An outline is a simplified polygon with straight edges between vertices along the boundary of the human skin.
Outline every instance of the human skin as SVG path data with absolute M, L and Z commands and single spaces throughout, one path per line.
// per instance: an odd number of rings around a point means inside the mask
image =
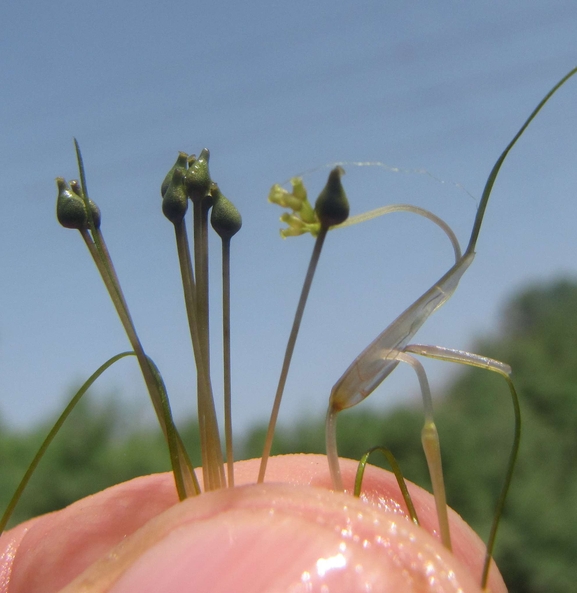
M 183 592 L 323 591 L 338 592 L 480 591 L 480 577 L 484 556 L 484 544 L 454 511 L 450 513 L 453 555 L 439 541 L 434 501 L 430 494 L 409 483 L 409 488 L 423 527 L 416 527 L 409 518 L 393 474 L 373 467 L 367 467 L 360 501 L 345 493 L 332 492 L 326 457 L 318 455 L 295 455 L 270 458 L 265 485 L 255 485 L 259 460 L 235 463 L 236 488 L 213 492 L 178 503 L 171 473 L 138 478 L 79 501 L 63 510 L 28 521 L 0 537 L 0 593 L 108 592 L 112 593 Z M 340 460 L 346 489 L 352 489 L 357 462 Z M 491 566 L 489 589 L 494 593 L 507 591 L 495 565 Z

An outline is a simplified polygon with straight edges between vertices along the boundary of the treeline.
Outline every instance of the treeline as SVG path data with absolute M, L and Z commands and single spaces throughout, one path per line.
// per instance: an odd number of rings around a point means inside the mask
M 510 363 L 521 401 L 523 420 L 522 442 L 517 468 L 497 540 L 496 557 L 511 593 L 574 592 L 577 579 L 577 472 L 574 465 L 577 459 L 577 284 L 564 281 L 527 290 L 512 300 L 504 311 L 501 331 L 497 337 L 475 344 L 473 351 Z M 15 513 L 15 521 L 60 508 L 79 498 L 135 476 L 170 469 L 162 435 L 151 428 L 129 429 L 128 414 L 112 404 L 96 407 L 87 401 L 74 412 L 42 461 Z M 494 506 L 502 484 L 513 431 L 513 413 L 509 392 L 503 378 L 482 370 L 464 368 L 444 397 L 435 403 L 435 418 L 440 434 L 449 504 L 458 511 L 483 538 L 487 537 Z M 344 457 L 358 458 L 369 448 L 380 443 L 392 449 L 406 477 L 431 490 L 420 442 L 423 412 L 417 407 L 403 408 L 381 415 L 373 411 L 345 412 L 339 420 L 339 452 Z M 48 429 L 48 424 L 25 433 L 17 433 L 0 426 L 0 507 L 5 507 L 18 482 Z M 273 452 L 324 452 L 324 420 L 318 419 L 278 428 Z M 240 459 L 260 456 L 266 427 L 260 425 L 249 432 L 236 454 Z M 199 434 L 194 422 L 186 424 L 182 433 L 196 465 L 201 464 L 198 452 Z

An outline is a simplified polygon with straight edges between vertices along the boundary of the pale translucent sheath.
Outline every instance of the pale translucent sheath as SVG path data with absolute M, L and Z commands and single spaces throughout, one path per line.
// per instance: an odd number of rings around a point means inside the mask
M 373 392 L 388 375 L 392 372 L 399 362 L 398 355 L 432 313 L 444 304 L 454 293 L 462 276 L 474 259 L 475 253 L 469 253 L 459 259 L 447 273 L 394 321 L 357 357 L 334 386 L 331 392 L 329 407 L 336 411 L 355 406 Z

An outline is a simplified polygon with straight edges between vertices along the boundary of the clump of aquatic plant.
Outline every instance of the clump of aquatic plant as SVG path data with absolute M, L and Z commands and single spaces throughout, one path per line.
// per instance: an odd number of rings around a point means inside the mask
M 288 210 L 280 218 L 287 225 L 280 233 L 285 238 L 311 233 L 315 241 L 285 352 L 260 465 L 258 482 L 264 481 L 281 403 L 307 300 L 322 250 L 329 233 L 389 213 L 407 211 L 426 218 L 441 228 L 453 246 L 455 262 L 443 276 L 375 338 L 351 364 L 331 390 L 326 418 L 326 442 L 328 463 L 334 490 L 345 490 L 341 475 L 336 440 L 336 419 L 339 412 L 357 405 L 367 398 L 402 361 L 416 371 L 422 395 L 425 419 L 422 431 L 422 443 L 430 474 L 442 543 L 451 550 L 451 539 L 443 475 L 440 442 L 434 420 L 432 397 L 424 367 L 413 355 L 418 355 L 486 369 L 504 376 L 511 394 L 514 416 L 513 441 L 500 495 L 497 500 L 480 585 L 486 588 L 497 529 L 513 474 L 521 433 L 521 421 L 519 403 L 508 365 L 479 355 L 436 346 L 409 343 L 426 320 L 454 294 L 462 277 L 474 260 L 476 245 L 491 192 L 501 167 L 511 149 L 540 110 L 563 83 L 576 73 L 574 68 L 541 101 L 497 160 L 486 182 L 466 249 L 462 252 L 458 239 L 447 224 L 430 211 L 407 204 L 388 205 L 371 212 L 349 217 L 349 204 L 342 183 L 343 168 L 333 167 L 314 205 L 310 203 L 302 179 L 292 178 L 290 190 L 274 184 L 268 200 Z M 161 184 L 162 212 L 173 225 L 187 319 L 196 369 L 198 420 L 200 429 L 203 487 L 205 491 L 234 486 L 234 457 L 231 404 L 232 396 L 230 336 L 230 269 L 231 241 L 242 225 L 241 215 L 209 175 L 209 150 L 203 148 L 198 157 L 181 152 Z M 99 376 L 116 361 L 127 356 L 136 356 L 154 409 L 168 446 L 175 485 L 180 500 L 201 494 L 201 487 L 174 423 L 166 390 L 159 370 L 147 354 L 139 338 L 101 229 L 101 211 L 89 196 L 81 151 L 75 140 L 79 179 L 68 182 L 58 176 L 57 217 L 62 226 L 79 232 L 93 259 L 128 337 L 132 350 L 118 354 L 103 364 L 77 392 L 52 429 L 31 464 L 0 522 L 0 533 L 4 528 L 32 473 L 52 440 L 78 401 Z M 211 377 L 208 249 L 209 213 L 211 226 L 222 240 L 223 364 L 225 425 L 225 450 L 222 449 Z M 384 445 L 370 449 L 360 462 L 353 494 L 359 497 L 365 467 L 370 453 L 380 450 L 391 464 L 412 521 L 418 525 L 418 510 L 413 503 L 394 455 Z M 190 248 L 187 224 L 189 201 L 192 205 L 193 240 Z

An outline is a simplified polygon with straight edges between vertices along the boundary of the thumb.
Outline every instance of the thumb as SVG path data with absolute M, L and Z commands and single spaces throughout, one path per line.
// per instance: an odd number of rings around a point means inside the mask
M 324 591 L 353 593 L 357 591 L 479 591 L 480 569 L 483 558 L 483 546 L 471 530 L 453 513 L 451 517 L 455 554 L 448 553 L 435 536 L 434 504 L 429 495 L 416 487 L 410 488 L 422 522 L 434 535 L 416 526 L 406 518 L 402 500 L 388 473 L 370 467 L 366 481 L 367 501 L 329 491 L 326 458 L 319 456 L 288 456 L 272 459 L 266 484 L 254 485 L 259 460 L 237 463 L 237 483 L 248 482 L 253 484 L 202 495 L 161 510 L 139 528 L 131 517 L 145 509 L 138 509 L 138 499 L 151 500 L 133 490 L 131 505 L 106 510 L 101 503 L 96 514 L 85 510 L 73 525 L 65 526 L 61 520 L 58 534 L 42 529 L 45 552 L 39 560 L 27 566 L 28 575 L 43 573 L 43 591 L 50 590 L 51 564 L 61 567 L 62 561 L 50 557 L 55 541 L 71 539 L 73 532 L 82 533 L 82 516 L 92 517 L 91 532 L 98 531 L 93 517 L 97 514 L 109 541 L 115 541 L 100 558 L 65 587 L 62 592 L 100 592 L 123 593 L 169 591 L 176 593 L 194 591 Z M 77 545 L 66 548 L 67 562 L 74 563 L 74 554 L 86 557 L 91 545 L 77 536 Z M 506 590 L 497 571 L 492 569 L 490 588 L 495 593 Z M 343 460 L 342 466 L 345 485 L 350 478 L 357 464 Z M 108 501 L 126 500 L 108 495 Z M 145 479 L 138 482 L 140 490 L 147 483 Z M 92 498 L 106 496 L 106 492 Z
M 308 487 L 271 484 L 222 491 L 178 505 L 155 519 L 64 590 L 119 593 L 170 591 L 174 593 L 198 591 L 228 592 L 279 591 L 326 591 L 347 593 L 366 591 L 479 591 L 479 587 L 467 570 L 431 536 L 394 513 L 380 511 L 346 495 Z
M 446 550 L 436 537 L 407 520 L 396 485 L 388 473 L 372 468 L 365 483 L 368 501 L 330 491 L 326 459 L 321 456 L 287 456 L 274 459 L 265 484 L 254 485 L 259 460 L 237 464 L 237 481 L 251 485 L 210 493 L 175 506 L 155 518 L 67 588 L 66 593 L 81 591 L 122 593 L 170 591 L 175 593 L 197 591 L 229 592 L 280 591 L 324 591 L 353 593 L 357 591 L 437 591 L 478 591 L 484 549 L 472 531 L 453 513 L 451 517 L 457 557 Z M 436 523 L 433 502 L 430 495 L 415 487 L 412 491 L 424 525 L 434 532 Z M 350 483 L 357 464 L 343 460 L 342 467 L 345 484 Z M 492 591 L 505 590 L 494 570 Z

